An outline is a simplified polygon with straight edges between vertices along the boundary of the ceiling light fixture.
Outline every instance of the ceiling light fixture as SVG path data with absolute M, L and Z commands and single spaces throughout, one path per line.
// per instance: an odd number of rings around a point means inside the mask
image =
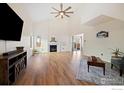
M 60 6 L 60 10 L 57 9 L 53 7 L 51 8 L 53 9 L 57 12 L 51 12 L 51 14 L 58 14 L 54 17 L 56 17 L 60 16 L 63 20 L 64 16 L 69 17 L 71 17 L 67 14 L 73 14 L 75 12 L 71 11 L 67 11 L 71 9 L 70 5 L 68 8 L 64 9 L 63 8 L 63 4 L 61 2 Z

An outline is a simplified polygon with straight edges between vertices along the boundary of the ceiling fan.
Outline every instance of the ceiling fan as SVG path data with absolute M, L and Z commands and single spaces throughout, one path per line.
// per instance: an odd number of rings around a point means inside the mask
M 53 9 L 57 12 L 51 12 L 51 14 L 58 14 L 54 17 L 56 17 L 60 16 L 63 20 L 64 16 L 69 17 L 71 17 L 67 14 L 73 14 L 75 12 L 71 11 L 67 11 L 71 9 L 71 6 L 67 7 L 69 8 L 63 9 L 63 4 L 61 2 L 60 6 L 60 10 L 57 9 L 53 7 L 51 8 Z

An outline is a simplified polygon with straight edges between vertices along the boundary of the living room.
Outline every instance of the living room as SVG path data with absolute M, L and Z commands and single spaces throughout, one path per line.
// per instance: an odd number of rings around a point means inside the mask
M 17 47 L 23 46 L 27 53 L 27 67 L 25 73 L 20 75 L 17 80 L 11 84 L 24 85 L 80 85 L 97 85 L 95 84 L 102 85 L 110 85 L 113 83 L 98 82 L 96 81 L 92 82 L 85 80 L 86 78 L 87 73 L 91 73 L 92 68 L 90 65 L 89 72 L 85 72 L 85 78 L 84 80 L 82 72 L 77 73 L 80 69 L 80 60 L 84 59 L 88 57 L 94 56 L 98 57 L 103 61 L 110 63 L 114 52 L 119 49 L 122 54 L 118 56 L 123 58 L 124 46 L 123 41 L 124 27 L 123 29 L 124 23 L 123 19 L 124 14 L 123 12 L 124 8 L 124 4 L 116 3 L 8 3 L 9 7 L 11 7 L 13 11 L 15 11 L 18 16 L 24 21 L 23 26 L 22 33 L 20 41 L 16 41 L 0 40 L 0 54 L 11 51 L 16 50 L 16 46 Z M 79 35 L 83 34 L 80 45 L 82 45 L 80 51 L 72 49 L 74 43 L 72 39 L 75 35 Z M 61 15 L 53 14 L 51 12 L 58 12 L 59 9 L 60 11 L 62 6 L 64 10 L 68 9 L 70 13 L 61 17 Z M 124 74 L 120 75 L 119 69 L 116 73 L 117 79 L 123 80 Z M 56 50 L 50 53 L 50 45 L 56 45 Z M 97 36 L 98 32 L 103 32 L 107 33 L 107 36 Z M 113 85 L 124 85 L 123 81 L 118 83 L 117 82 Z M 108 75 L 106 70 L 105 72 L 105 76 Z M 100 73 L 103 75 L 103 69 Z M 56 77 L 60 75 L 64 77 Z M 39 71 L 42 74 L 38 74 Z M 105 77 L 101 78 L 105 80 Z M 110 70 L 113 71 L 115 68 Z M 96 67 L 100 69 L 102 68 Z M 106 81 L 110 80 L 110 78 Z

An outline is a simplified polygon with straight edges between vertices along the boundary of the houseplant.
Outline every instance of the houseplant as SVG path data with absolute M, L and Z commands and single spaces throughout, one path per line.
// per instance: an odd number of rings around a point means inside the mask
M 113 53 L 115 57 L 117 57 L 122 54 L 124 54 L 123 52 L 121 52 L 119 48 L 114 49 L 116 50 L 112 49 L 113 50 L 112 55 Z

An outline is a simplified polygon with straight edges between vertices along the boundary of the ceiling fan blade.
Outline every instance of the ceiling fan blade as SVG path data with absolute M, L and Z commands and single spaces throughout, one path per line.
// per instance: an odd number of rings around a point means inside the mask
M 61 14 L 59 14 L 54 17 L 57 17 Z
M 70 12 L 65 12 L 68 13 L 75 13 L 72 11 Z
M 51 12 L 51 14 L 57 14 L 59 12 Z
M 67 8 L 63 11 L 67 11 L 72 8 L 70 7 Z
M 63 9 L 63 4 L 61 2 L 60 6 L 61 12 Z
M 58 10 L 57 9 L 53 7 L 51 8 L 57 11 L 60 11 Z
M 70 17 L 69 15 L 65 14 L 64 13 L 65 16 Z

